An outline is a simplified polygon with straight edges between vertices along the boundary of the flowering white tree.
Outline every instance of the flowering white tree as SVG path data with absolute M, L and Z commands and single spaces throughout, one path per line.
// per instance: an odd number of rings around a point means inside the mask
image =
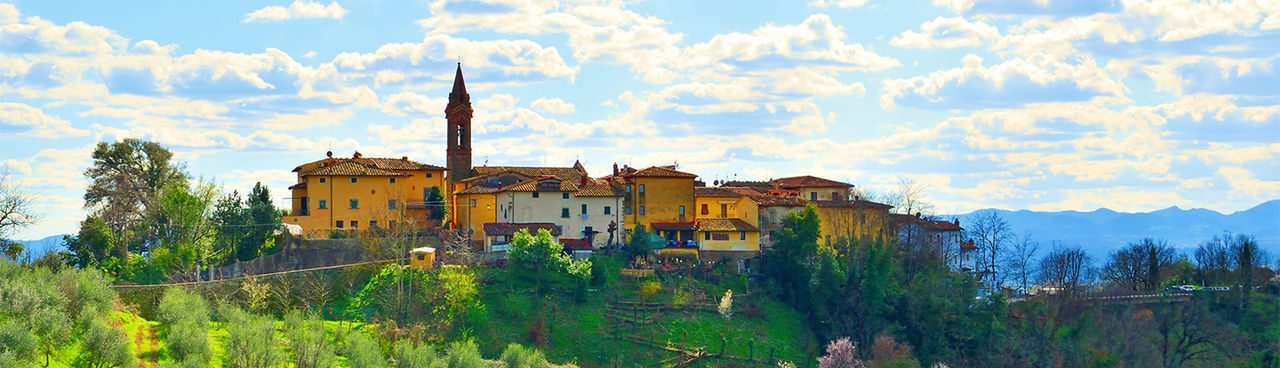
M 865 362 L 858 358 L 856 348 L 848 337 L 830 341 L 826 348 L 826 355 L 818 358 L 819 368 L 866 368 L 867 366 Z

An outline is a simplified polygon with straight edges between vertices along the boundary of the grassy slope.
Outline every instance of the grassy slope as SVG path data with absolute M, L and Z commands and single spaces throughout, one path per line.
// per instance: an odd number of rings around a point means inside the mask
M 609 281 L 597 291 L 590 292 L 585 301 L 576 302 L 568 291 L 550 292 L 539 297 L 534 296 L 530 277 L 514 275 L 506 271 L 490 270 L 481 273 L 486 282 L 481 286 L 481 300 L 487 307 L 487 318 L 472 318 L 472 326 L 466 326 L 486 355 L 497 354 L 509 341 L 532 345 L 529 330 L 539 319 L 543 319 L 547 338 L 540 347 L 552 361 L 575 362 L 583 366 L 654 366 L 675 354 L 621 339 L 624 332 L 614 327 L 606 316 L 607 301 L 614 295 L 623 300 L 639 301 L 636 291 L 640 281 L 617 277 L 618 262 L 611 260 L 598 261 L 595 266 L 608 268 Z M 703 348 L 709 352 L 719 352 L 721 344 L 721 331 L 726 328 L 729 339 L 727 353 L 743 357 L 750 355 L 748 341 L 755 340 L 754 355 L 757 359 L 767 358 L 771 349 L 777 358 L 795 362 L 810 359 L 812 347 L 818 344 L 802 322 L 802 316 L 789 307 L 766 297 L 752 297 L 751 301 L 759 306 L 760 316 L 755 318 L 739 313 L 727 323 L 720 315 L 709 312 L 670 312 L 657 315 L 653 324 L 635 331 L 632 335 L 686 349 Z M 719 295 L 724 289 L 716 286 L 690 282 L 693 286 L 706 288 L 709 295 Z M 670 301 L 672 285 L 667 284 L 654 301 Z M 553 285 L 564 287 L 568 284 L 559 283 Z

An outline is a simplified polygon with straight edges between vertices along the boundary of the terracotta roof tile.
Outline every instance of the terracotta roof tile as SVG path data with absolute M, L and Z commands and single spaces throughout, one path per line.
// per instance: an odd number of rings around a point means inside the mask
M 540 230 L 545 229 L 551 232 L 554 237 L 560 235 L 559 227 L 552 223 L 484 223 L 482 226 L 486 236 L 510 236 L 522 229 L 528 229 L 531 234 L 535 234 Z
M 695 187 L 695 197 L 741 197 L 745 195 L 732 189 L 723 187 Z
M 296 167 L 291 171 L 295 172 L 299 172 L 303 166 L 321 163 L 327 161 L 333 161 L 334 164 L 351 161 L 355 161 L 362 164 L 372 166 L 380 169 L 389 170 L 445 170 L 445 168 L 434 165 L 421 163 L 416 161 L 407 159 L 407 157 L 397 158 L 371 158 L 361 157 L 359 158 L 327 158 L 310 162 Z
M 745 221 L 737 218 L 703 218 L 697 220 L 696 225 L 699 231 L 758 231 L 758 229 Z
M 578 197 L 617 197 L 623 194 L 615 188 L 605 183 L 589 183 L 586 185 L 579 189 L 574 195 Z
M 533 178 L 549 175 L 567 181 L 578 183 L 582 178 L 587 177 L 587 172 L 579 168 L 571 167 L 532 167 L 510 166 L 480 166 L 472 168 L 473 176 L 465 180 L 471 180 L 478 177 L 505 172 L 512 172 Z
M 851 207 L 874 208 L 892 208 L 892 206 L 885 204 L 864 200 L 851 201 L 839 200 L 821 200 L 817 201 L 810 201 L 819 207 Z
M 317 168 L 303 173 L 302 176 L 411 176 L 405 173 L 377 168 L 351 161 L 344 161 L 337 164 Z
M 623 174 L 624 177 L 665 177 L 688 178 L 696 178 L 698 175 L 675 170 L 674 168 L 667 166 L 652 166 L 647 168 L 638 170 L 634 172 Z
M 786 189 L 808 187 L 831 187 L 846 188 L 853 187 L 852 184 L 806 175 L 804 176 L 789 177 L 776 179 L 774 181 L 780 187 Z
M 499 191 L 531 192 L 538 191 L 538 184 L 549 178 L 535 178 L 502 188 Z M 567 180 L 559 180 L 558 191 L 565 192 L 574 192 L 579 189 L 576 184 Z

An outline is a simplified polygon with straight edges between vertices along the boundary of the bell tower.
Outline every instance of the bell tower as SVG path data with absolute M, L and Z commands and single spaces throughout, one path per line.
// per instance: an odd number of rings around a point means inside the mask
M 445 111 L 447 123 L 447 158 L 446 163 L 449 180 L 455 182 L 470 177 L 472 173 L 471 130 L 471 120 L 473 113 L 470 101 L 470 97 L 466 89 L 460 62 L 456 72 L 453 88 L 449 96 L 449 101 Z

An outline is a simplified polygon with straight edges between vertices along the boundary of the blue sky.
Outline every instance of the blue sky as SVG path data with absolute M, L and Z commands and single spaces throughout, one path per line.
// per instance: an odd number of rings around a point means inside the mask
M 269 185 L 282 205 L 296 164 L 320 158 L 328 148 L 340 155 L 405 157 L 440 165 L 444 164 L 443 109 L 457 60 L 462 60 L 475 110 L 475 163 L 502 165 L 569 165 L 581 159 L 593 175 L 605 175 L 614 162 L 639 166 L 675 163 L 705 179 L 758 179 L 810 174 L 846 181 L 876 193 L 890 190 L 905 178 L 924 184 L 939 213 L 958 213 L 981 208 L 1148 211 L 1176 205 L 1233 212 L 1280 196 L 1280 2 L 936 0 L 932 1 L 816 0 L 807 2 L 466 0 L 366 1 L 73 2 L 0 0 L 0 167 L 39 199 L 41 222 L 15 236 L 31 238 L 71 231 L 83 216 L 84 171 L 94 142 L 137 136 L 161 142 L 176 152 L 192 174 L 243 191 L 259 180 Z

